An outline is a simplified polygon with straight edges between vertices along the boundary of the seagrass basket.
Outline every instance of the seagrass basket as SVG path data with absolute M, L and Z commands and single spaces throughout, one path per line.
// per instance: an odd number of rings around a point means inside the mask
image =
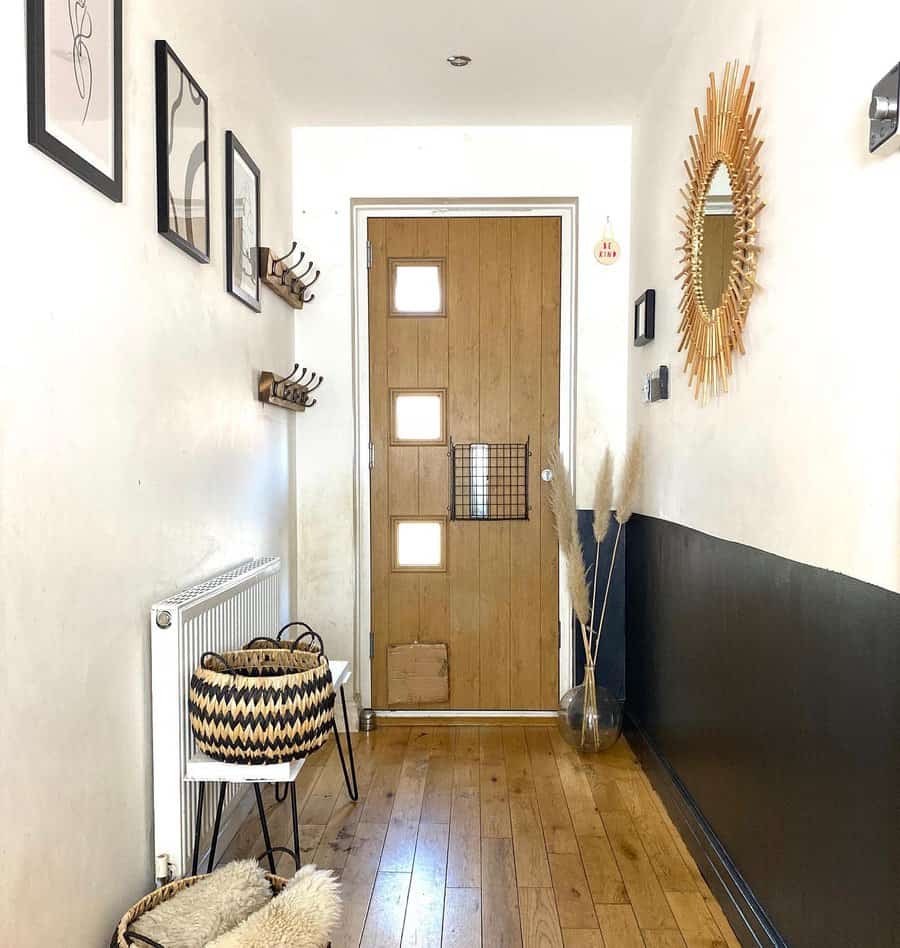
M 175 881 L 153 891 L 137 902 L 124 914 L 117 927 L 110 944 L 110 948 L 131 948 L 135 946 L 149 945 L 153 948 L 166 948 L 166 946 L 159 946 L 157 942 L 136 933 L 128 933 L 129 926 L 139 918 L 184 889 L 195 884 L 204 878 L 204 874 Z M 287 884 L 287 880 L 278 876 L 266 873 L 266 877 L 273 889 L 273 895 L 277 895 Z
M 329 664 L 325 654 L 285 648 L 268 648 L 204 654 L 191 679 L 189 693 L 189 718 L 197 749 L 211 758 L 225 763 L 266 764 L 289 762 L 309 755 L 327 741 L 333 725 L 335 696 Z

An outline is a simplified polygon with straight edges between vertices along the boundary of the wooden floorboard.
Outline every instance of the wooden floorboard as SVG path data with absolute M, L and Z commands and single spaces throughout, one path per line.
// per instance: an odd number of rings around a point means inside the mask
M 341 877 L 344 908 L 341 927 L 332 940 L 334 948 L 660 948 L 740 948 L 735 937 L 662 804 L 624 740 L 604 755 L 582 756 L 563 742 L 553 726 L 440 726 L 418 723 L 354 735 L 361 798 L 355 805 L 347 799 L 339 763 L 330 743 L 303 767 L 297 781 L 303 859 L 334 871 Z M 255 810 L 221 856 L 221 862 L 259 854 L 264 847 Z M 290 845 L 290 805 L 277 804 L 269 787 L 264 799 L 274 845 Z M 292 873 L 292 860 L 282 856 L 277 867 L 284 876 Z

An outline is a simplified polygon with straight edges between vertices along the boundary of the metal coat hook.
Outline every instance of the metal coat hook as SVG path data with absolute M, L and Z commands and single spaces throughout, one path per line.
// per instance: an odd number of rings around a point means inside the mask
M 283 286 L 287 286 L 290 282 L 291 287 L 293 287 L 294 281 L 293 279 L 288 280 L 287 277 L 294 278 L 293 266 L 299 266 L 305 256 L 305 251 L 300 253 L 300 256 L 296 263 L 288 267 L 283 268 L 281 276 L 281 282 Z
M 306 290 L 316 283 L 320 276 L 321 272 L 320 270 L 316 270 L 314 277 L 309 282 L 305 283 Z
M 278 258 L 273 258 L 271 262 L 271 275 L 275 276 L 275 266 L 282 263 L 292 256 L 296 250 L 298 245 L 296 241 L 294 241 L 289 252 L 282 257 Z
M 289 375 L 280 380 L 282 382 L 287 383 L 293 380 L 294 377 L 300 369 L 299 363 L 295 363 L 293 370 Z M 301 378 L 305 375 L 307 370 L 304 367 L 302 371 Z
M 313 263 L 311 260 L 306 270 L 292 281 L 291 286 L 291 292 L 299 297 L 302 293 L 302 290 L 304 285 L 303 281 L 307 274 L 312 270 Z
M 307 394 L 311 393 L 316 390 L 321 386 L 324 381 L 324 376 L 319 376 L 318 381 L 314 384 L 307 387 Z
M 301 297 L 300 295 L 301 302 L 305 305 L 313 301 L 317 297 L 313 292 L 308 298 L 303 295 L 303 291 L 301 291 Z

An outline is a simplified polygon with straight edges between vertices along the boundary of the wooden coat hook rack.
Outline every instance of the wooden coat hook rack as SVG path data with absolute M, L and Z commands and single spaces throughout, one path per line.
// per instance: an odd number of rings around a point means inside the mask
M 293 370 L 287 377 L 279 378 L 273 372 L 264 371 L 260 374 L 258 398 L 261 402 L 276 405 L 297 412 L 302 412 L 317 405 L 317 398 L 310 399 L 310 395 L 318 389 L 324 381 L 324 377 L 295 364 Z
M 308 278 L 313 269 L 314 263 L 310 260 L 303 272 L 298 272 L 306 256 L 305 250 L 301 252 L 299 258 L 293 263 L 289 262 L 296 252 L 298 244 L 294 240 L 291 250 L 283 257 L 275 257 L 270 247 L 259 248 L 259 269 L 263 283 L 295 309 L 299 310 L 315 299 L 315 294 L 306 294 L 319 278 L 321 271 L 317 269 L 312 277 Z

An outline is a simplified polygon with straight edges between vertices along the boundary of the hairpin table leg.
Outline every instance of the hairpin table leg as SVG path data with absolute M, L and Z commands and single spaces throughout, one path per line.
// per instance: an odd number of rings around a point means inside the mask
M 350 773 L 348 773 L 339 733 L 336 720 L 334 720 L 332 725 L 345 783 L 349 797 L 353 802 L 357 802 L 359 798 L 358 786 L 347 708 L 344 689 L 341 685 L 340 692 L 350 768 Z
M 260 788 L 259 783 L 254 783 L 254 787 L 259 817 L 265 847 L 271 874 L 274 875 L 276 871 L 275 862 L 272 852 L 272 845 Z
M 194 844 L 191 875 L 195 877 L 198 873 L 199 851 L 202 823 L 205 792 L 205 783 L 200 781 L 198 791 L 198 796 L 195 829 Z
M 290 782 L 290 789 L 292 819 L 293 839 L 295 863 L 295 867 L 298 872 L 302 865 L 301 858 L 301 846 L 297 804 L 296 783 Z
M 275 787 L 275 798 L 277 803 L 283 803 L 287 799 L 288 793 L 288 788 L 287 784 L 283 784 L 283 793 L 279 791 L 282 785 L 276 784 Z
M 208 860 L 207 873 L 212 873 L 214 866 L 217 843 L 220 830 L 221 820 L 225 799 L 227 785 L 223 780 L 219 787 L 219 795 Z

